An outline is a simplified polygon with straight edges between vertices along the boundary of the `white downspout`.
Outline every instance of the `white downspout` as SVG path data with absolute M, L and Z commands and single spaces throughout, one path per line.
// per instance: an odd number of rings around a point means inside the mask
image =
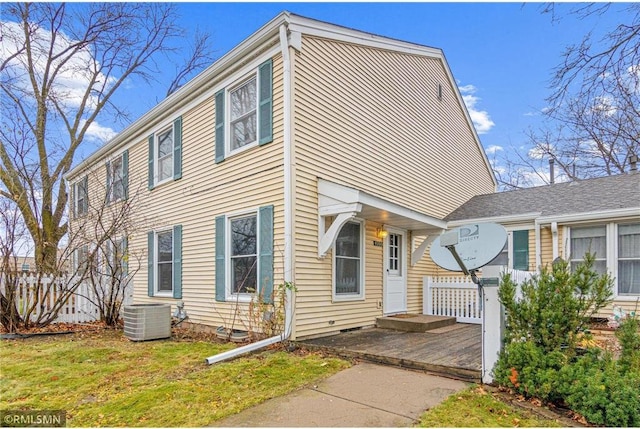
M 292 269 L 293 253 L 293 227 L 292 180 L 292 153 L 291 130 L 291 75 L 289 49 L 286 24 L 282 24 L 279 29 L 280 43 L 282 51 L 284 74 L 283 82 L 284 90 L 284 149 L 284 242 L 284 271 L 283 275 L 284 281 L 290 285 L 293 281 Z M 244 354 L 259 350 L 270 345 L 289 339 L 292 331 L 293 317 L 293 291 L 289 288 L 285 288 L 286 297 L 285 304 L 284 333 L 206 358 L 206 364 L 212 364 L 237 357 Z
M 535 251 L 536 267 L 536 271 L 540 271 L 542 263 L 541 254 L 541 225 L 537 218 L 535 221 Z

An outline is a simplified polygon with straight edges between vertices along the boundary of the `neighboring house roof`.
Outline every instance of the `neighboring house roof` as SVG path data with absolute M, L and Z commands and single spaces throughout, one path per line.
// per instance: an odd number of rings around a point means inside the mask
M 543 186 L 475 196 L 445 217 L 446 221 L 455 221 L 469 219 L 495 218 L 532 214 L 531 218 L 572 214 L 611 211 L 619 209 L 638 209 L 637 213 L 640 217 L 640 173 L 629 173 L 592 179 L 579 180 Z

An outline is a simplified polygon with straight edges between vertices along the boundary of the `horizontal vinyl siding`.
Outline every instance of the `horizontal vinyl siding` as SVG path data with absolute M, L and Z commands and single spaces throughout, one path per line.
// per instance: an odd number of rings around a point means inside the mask
M 283 97 L 281 56 L 274 57 L 274 129 L 274 141 L 264 146 L 257 146 L 227 158 L 220 164 L 215 164 L 215 140 L 214 136 L 215 108 L 213 96 L 182 115 L 182 179 L 156 186 L 152 191 L 147 191 L 147 140 L 142 140 L 132 147 L 129 155 L 130 183 L 136 183 L 140 199 L 140 216 L 146 218 L 147 228 L 129 239 L 130 252 L 142 254 L 140 271 L 134 276 L 134 303 L 157 302 L 176 303 L 174 299 L 147 296 L 147 230 L 163 228 L 178 224 L 183 226 L 182 259 L 182 297 L 190 322 L 214 326 L 231 323 L 236 307 L 231 303 L 215 302 L 215 217 L 253 210 L 266 205 L 274 204 L 274 282 L 277 286 L 283 279 L 284 218 L 283 195 Z M 239 329 L 245 329 L 249 326 L 244 316 L 234 325 Z M 240 312 L 246 316 L 246 304 L 240 306 Z M 175 119 L 168 113 L 167 122 Z M 157 130 L 148 130 L 148 135 Z
M 494 192 L 491 178 L 442 65 L 438 60 L 304 36 L 302 51 L 296 51 L 294 58 L 294 131 L 296 174 L 295 205 L 295 279 L 297 288 L 295 336 L 299 338 L 327 334 L 350 328 L 372 326 L 383 311 L 376 306 L 383 297 L 383 247 L 373 246 L 377 224 L 367 221 L 366 300 L 350 302 L 332 302 L 332 250 L 322 259 L 318 259 L 318 206 L 317 183 L 318 177 L 356 188 L 423 213 L 441 218 L 475 194 Z M 411 234 L 407 233 L 407 269 L 408 312 L 422 312 L 422 278 L 437 271 L 426 254 L 416 267 L 411 267 Z M 438 83 L 443 85 L 443 100 L 437 100 Z
M 308 167 L 326 179 L 349 185 L 432 216 L 442 217 L 473 195 L 494 191 L 491 178 L 452 88 L 448 85 L 446 73 L 439 60 L 305 37 L 302 51 L 295 56 L 295 126 L 298 167 Z M 440 102 L 437 98 L 438 83 L 443 85 L 443 97 Z M 400 182 L 405 190 L 397 189 Z

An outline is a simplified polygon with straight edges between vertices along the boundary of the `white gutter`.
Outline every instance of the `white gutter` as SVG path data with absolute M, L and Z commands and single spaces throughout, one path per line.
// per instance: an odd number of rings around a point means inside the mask
M 293 212 L 292 197 L 293 193 L 292 178 L 291 108 L 291 73 L 289 53 L 289 46 L 287 36 L 287 24 L 282 24 L 279 29 L 280 42 L 282 50 L 284 73 L 284 201 L 284 231 L 285 239 L 284 262 L 284 278 L 285 284 L 291 284 L 293 280 L 292 272 L 293 250 Z M 285 288 L 285 302 L 284 333 L 206 358 L 206 364 L 212 364 L 237 357 L 244 354 L 259 350 L 268 346 L 288 339 L 291 335 L 293 319 L 293 291 L 289 288 Z

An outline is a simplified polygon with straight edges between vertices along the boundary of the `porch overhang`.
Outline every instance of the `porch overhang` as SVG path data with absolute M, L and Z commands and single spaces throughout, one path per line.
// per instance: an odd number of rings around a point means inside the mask
M 354 188 L 342 185 L 318 178 L 318 210 L 319 220 L 318 253 L 319 257 L 324 257 L 334 244 L 338 233 L 343 225 L 351 219 L 356 217 L 370 221 L 411 231 L 414 235 L 425 236 L 425 240 L 413 251 L 411 262 L 413 266 L 421 258 L 429 244 L 446 228 L 446 222 L 442 220 L 419 212 L 396 203 L 375 196 Z M 329 229 L 325 227 L 325 219 L 328 215 L 335 218 Z

